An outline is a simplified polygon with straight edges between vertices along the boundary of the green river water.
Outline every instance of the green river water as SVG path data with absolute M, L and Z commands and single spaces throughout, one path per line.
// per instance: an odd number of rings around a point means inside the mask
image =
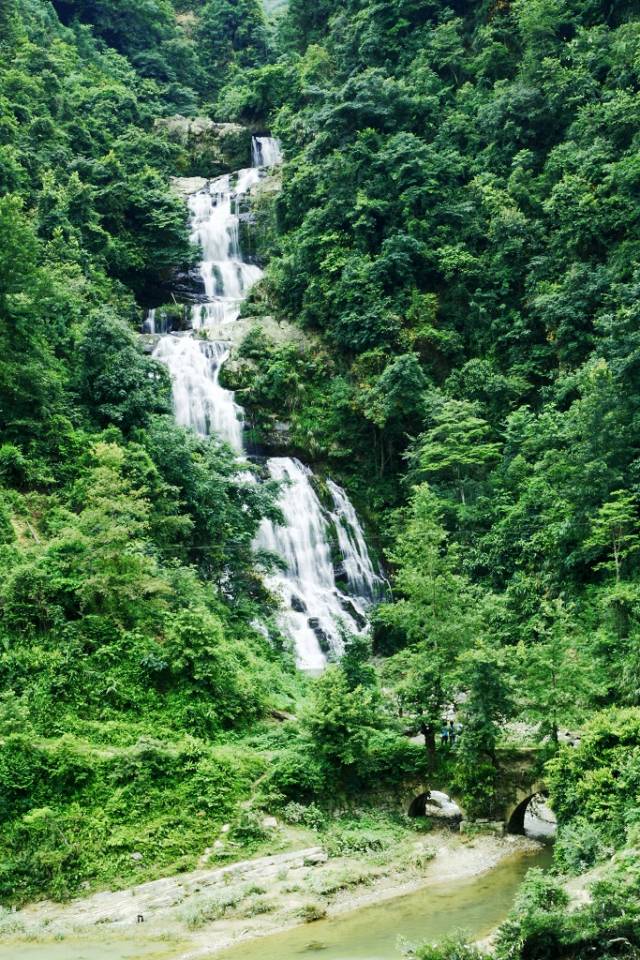
M 398 960 L 402 956 L 397 943 L 400 936 L 412 941 L 441 939 L 457 930 L 462 930 L 472 938 L 482 938 L 505 918 L 519 884 L 530 867 L 549 865 L 552 850 L 547 849 L 535 854 L 514 856 L 484 875 L 463 882 L 445 883 L 404 896 L 369 906 L 335 918 L 297 927 L 287 932 L 240 944 L 232 949 L 215 954 L 217 960 L 329 960 Z M 76 942 L 69 940 L 51 944 L 19 943 L 0 945 L 0 960 L 176 960 L 186 951 L 175 945 L 134 939 L 114 940 L 106 932 L 100 940 Z

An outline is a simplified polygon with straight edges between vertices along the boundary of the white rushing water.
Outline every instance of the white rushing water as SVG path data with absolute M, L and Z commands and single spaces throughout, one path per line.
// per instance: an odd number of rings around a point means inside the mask
M 277 457 L 267 461 L 271 478 L 281 482 L 283 491 L 280 502 L 285 521 L 284 526 L 278 526 L 267 520 L 263 521 L 257 537 L 256 546 L 277 555 L 284 561 L 285 568 L 269 577 L 270 586 L 282 597 L 285 609 L 283 624 L 286 631 L 294 640 L 299 662 L 307 669 L 322 669 L 329 651 L 339 654 L 341 650 L 340 628 L 352 632 L 360 632 L 365 621 L 365 607 L 370 597 L 364 594 L 348 596 L 338 589 L 331 557 L 329 524 L 331 520 L 341 529 L 338 518 L 324 511 L 312 485 L 313 473 L 296 459 Z M 349 561 L 352 552 L 349 547 Z
M 190 427 L 202 437 L 215 434 L 221 437 L 239 453 L 243 453 L 243 419 L 242 410 L 235 402 L 233 394 L 219 385 L 220 370 L 228 355 L 228 348 L 224 343 L 203 341 L 191 336 L 168 335 L 161 338 L 154 354 L 155 358 L 166 364 L 171 373 L 174 411 L 177 422 L 182 426 Z
M 192 326 L 196 329 L 218 323 L 233 323 L 238 317 L 242 303 L 251 288 L 262 277 L 262 272 L 257 266 L 244 262 L 241 257 L 239 231 L 240 224 L 238 207 L 242 200 L 260 178 L 260 170 L 256 167 L 239 172 L 234 184 L 229 175 L 210 182 L 207 188 L 191 196 L 189 202 L 192 224 L 191 240 L 201 246 L 203 258 L 200 264 L 200 270 L 204 285 L 206 298 L 204 303 L 196 305 L 192 311 Z
M 252 145 L 252 156 L 253 166 L 258 168 L 263 167 L 267 168 L 275 166 L 282 162 L 282 155 L 280 145 L 277 139 L 269 137 L 254 137 Z
M 335 509 L 324 509 L 314 489 L 312 472 L 295 459 L 280 457 L 266 461 L 270 477 L 283 483 L 279 502 L 285 523 L 279 526 L 264 520 L 256 539 L 256 549 L 278 555 L 284 568 L 269 575 L 268 585 L 283 600 L 282 628 L 294 641 L 299 667 L 316 671 L 324 666 L 327 654 L 340 655 L 343 631 L 359 632 L 366 627 L 365 611 L 382 582 L 373 569 L 357 514 L 344 491 L 335 482 L 327 481 Z M 232 393 L 219 384 L 220 371 L 228 356 L 228 343 L 201 338 L 208 329 L 218 331 L 237 320 L 243 300 L 262 275 L 260 268 L 243 260 L 240 241 L 240 214 L 243 201 L 267 168 L 282 161 L 278 141 L 262 137 L 253 139 L 253 167 L 212 181 L 189 199 L 193 240 L 202 250 L 200 269 L 206 297 L 191 309 L 192 333 L 162 336 L 153 355 L 167 366 L 172 379 L 174 411 L 177 421 L 202 436 L 219 435 L 241 455 L 243 451 L 243 413 Z M 349 594 L 337 587 L 330 546 L 332 526 L 336 532 Z M 152 331 L 155 327 L 155 312 L 146 318 Z
M 374 569 L 360 523 L 355 510 L 345 491 L 329 478 L 327 485 L 334 502 L 333 516 L 346 577 L 353 594 L 373 601 L 384 588 L 384 582 Z

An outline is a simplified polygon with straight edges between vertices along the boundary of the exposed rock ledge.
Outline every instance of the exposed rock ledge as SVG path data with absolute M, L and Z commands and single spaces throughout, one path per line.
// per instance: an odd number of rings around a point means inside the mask
M 275 345 L 282 345 L 286 343 L 293 343 L 301 347 L 311 346 L 311 338 L 300 328 L 285 320 L 278 320 L 272 316 L 250 316 L 239 319 L 231 324 L 217 324 L 207 328 L 208 340 L 228 342 L 232 352 L 238 348 L 248 334 L 258 328 L 264 336 Z
M 187 197 L 204 189 L 207 185 L 209 181 L 203 177 L 196 176 L 192 177 L 171 177 L 170 182 L 173 191 L 183 197 Z
M 218 123 L 207 117 L 188 118 L 181 115 L 176 115 L 171 117 L 155 119 L 155 128 L 160 131 L 164 131 L 169 138 L 183 147 L 183 153 L 179 166 L 187 179 L 192 179 L 192 175 L 212 177 L 250 166 L 251 162 L 252 134 L 251 130 L 238 124 L 230 123 Z

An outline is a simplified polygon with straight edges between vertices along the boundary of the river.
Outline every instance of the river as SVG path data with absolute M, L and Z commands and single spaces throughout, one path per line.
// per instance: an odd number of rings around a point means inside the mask
M 390 900 L 330 919 L 295 928 L 282 934 L 240 945 L 217 955 L 217 960 L 293 960 L 317 953 L 323 960 L 399 960 L 401 953 L 398 946 L 399 936 L 413 942 L 440 940 L 460 929 L 475 940 L 488 935 L 507 915 L 519 884 L 531 866 L 549 866 L 552 853 L 550 848 L 531 855 L 518 855 L 504 861 L 486 874 L 465 881 L 432 886 L 402 897 Z
M 441 939 L 460 929 L 473 940 L 484 937 L 506 917 L 520 883 L 531 866 L 549 866 L 552 849 L 547 848 L 535 853 L 515 855 L 504 860 L 489 872 L 467 880 L 431 885 L 413 893 L 368 906 L 324 920 L 295 927 L 283 933 L 243 942 L 230 949 L 215 953 L 216 960 L 299 960 L 316 955 L 325 960 L 400 960 L 399 937 L 415 942 Z M 140 926 L 137 938 L 116 939 L 105 930 L 100 940 L 64 941 L 47 944 L 27 943 L 0 946 L 0 960 L 178 960 L 188 954 L 193 957 L 193 944 L 153 941 L 146 937 L 146 931 Z M 198 950 L 202 949 L 203 939 L 198 937 Z M 213 939 L 208 945 L 215 947 Z

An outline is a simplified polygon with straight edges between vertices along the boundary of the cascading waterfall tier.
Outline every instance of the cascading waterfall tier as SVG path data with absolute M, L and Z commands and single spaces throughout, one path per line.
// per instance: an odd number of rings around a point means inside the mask
M 270 477 L 281 482 L 280 505 L 285 523 L 280 526 L 264 520 L 256 539 L 256 549 L 279 556 L 283 568 L 268 577 L 270 587 L 283 601 L 282 628 L 294 641 L 299 667 L 309 670 L 322 670 L 328 655 L 339 656 L 344 633 L 357 633 L 366 628 L 366 610 L 382 584 L 373 567 L 357 515 L 345 492 L 335 482 L 327 481 L 334 509 L 324 508 L 313 488 L 313 472 L 295 459 L 277 457 L 266 461 Z M 239 235 L 241 205 L 268 168 L 282 161 L 279 143 L 271 138 L 253 138 L 253 167 L 215 180 L 189 198 L 193 241 L 203 250 L 200 270 L 206 293 L 205 301 L 191 308 L 191 333 L 161 336 L 153 355 L 167 366 L 172 379 L 174 411 L 177 421 L 202 436 L 218 435 L 243 455 L 243 409 L 236 404 L 233 393 L 220 386 L 220 371 L 228 356 L 228 343 L 203 338 L 209 329 L 218 331 L 237 320 L 243 300 L 262 275 L 260 268 L 243 260 Z M 331 552 L 332 527 L 342 556 L 342 572 L 349 591 L 338 588 Z
M 221 437 L 239 453 L 243 453 L 243 411 L 235 402 L 233 394 L 218 384 L 221 368 L 228 355 L 228 347 L 224 343 L 203 341 L 189 335 L 170 335 L 161 338 L 153 356 L 168 367 L 171 376 L 174 412 L 177 421 L 181 426 L 189 427 L 202 437 L 217 435 Z
M 233 184 L 229 175 L 210 182 L 207 188 L 191 196 L 189 202 L 192 224 L 191 240 L 201 246 L 203 257 L 200 266 L 206 297 L 205 302 L 192 307 L 192 325 L 194 329 L 233 322 L 238 318 L 242 303 L 251 288 L 262 277 L 262 272 L 257 266 L 244 262 L 241 255 L 239 233 L 239 204 L 260 178 L 260 168 L 251 168 L 239 172 Z
M 371 602 L 383 595 L 387 586 L 386 582 L 374 569 L 362 529 L 354 507 L 344 490 L 332 480 L 328 478 L 327 485 L 332 497 L 334 506 L 332 513 L 342 558 L 344 573 L 352 593 Z
M 282 162 L 282 155 L 280 145 L 277 139 L 269 137 L 254 137 L 252 143 L 252 160 L 254 168 L 269 168 L 277 165 Z
M 286 611 L 282 620 L 285 630 L 294 639 L 299 662 L 309 669 L 322 669 L 328 654 L 341 652 L 341 629 L 352 633 L 361 631 L 366 625 L 366 608 L 374 596 L 373 581 L 381 581 L 375 575 L 360 526 L 352 506 L 341 488 L 333 485 L 343 501 L 349 503 L 349 514 L 355 518 L 356 532 L 348 531 L 344 524 L 345 515 L 324 510 L 313 488 L 311 471 L 296 459 L 279 457 L 269 459 L 267 464 L 271 477 L 282 484 L 283 493 L 280 502 L 285 524 L 277 525 L 267 519 L 262 522 L 256 541 L 256 547 L 280 556 L 285 568 L 269 577 L 270 586 L 283 598 Z M 351 596 L 337 588 L 330 544 L 330 526 L 335 525 L 345 568 L 354 572 L 353 583 L 356 588 Z M 366 579 L 355 571 L 371 571 L 371 588 L 363 591 L 358 587 Z

